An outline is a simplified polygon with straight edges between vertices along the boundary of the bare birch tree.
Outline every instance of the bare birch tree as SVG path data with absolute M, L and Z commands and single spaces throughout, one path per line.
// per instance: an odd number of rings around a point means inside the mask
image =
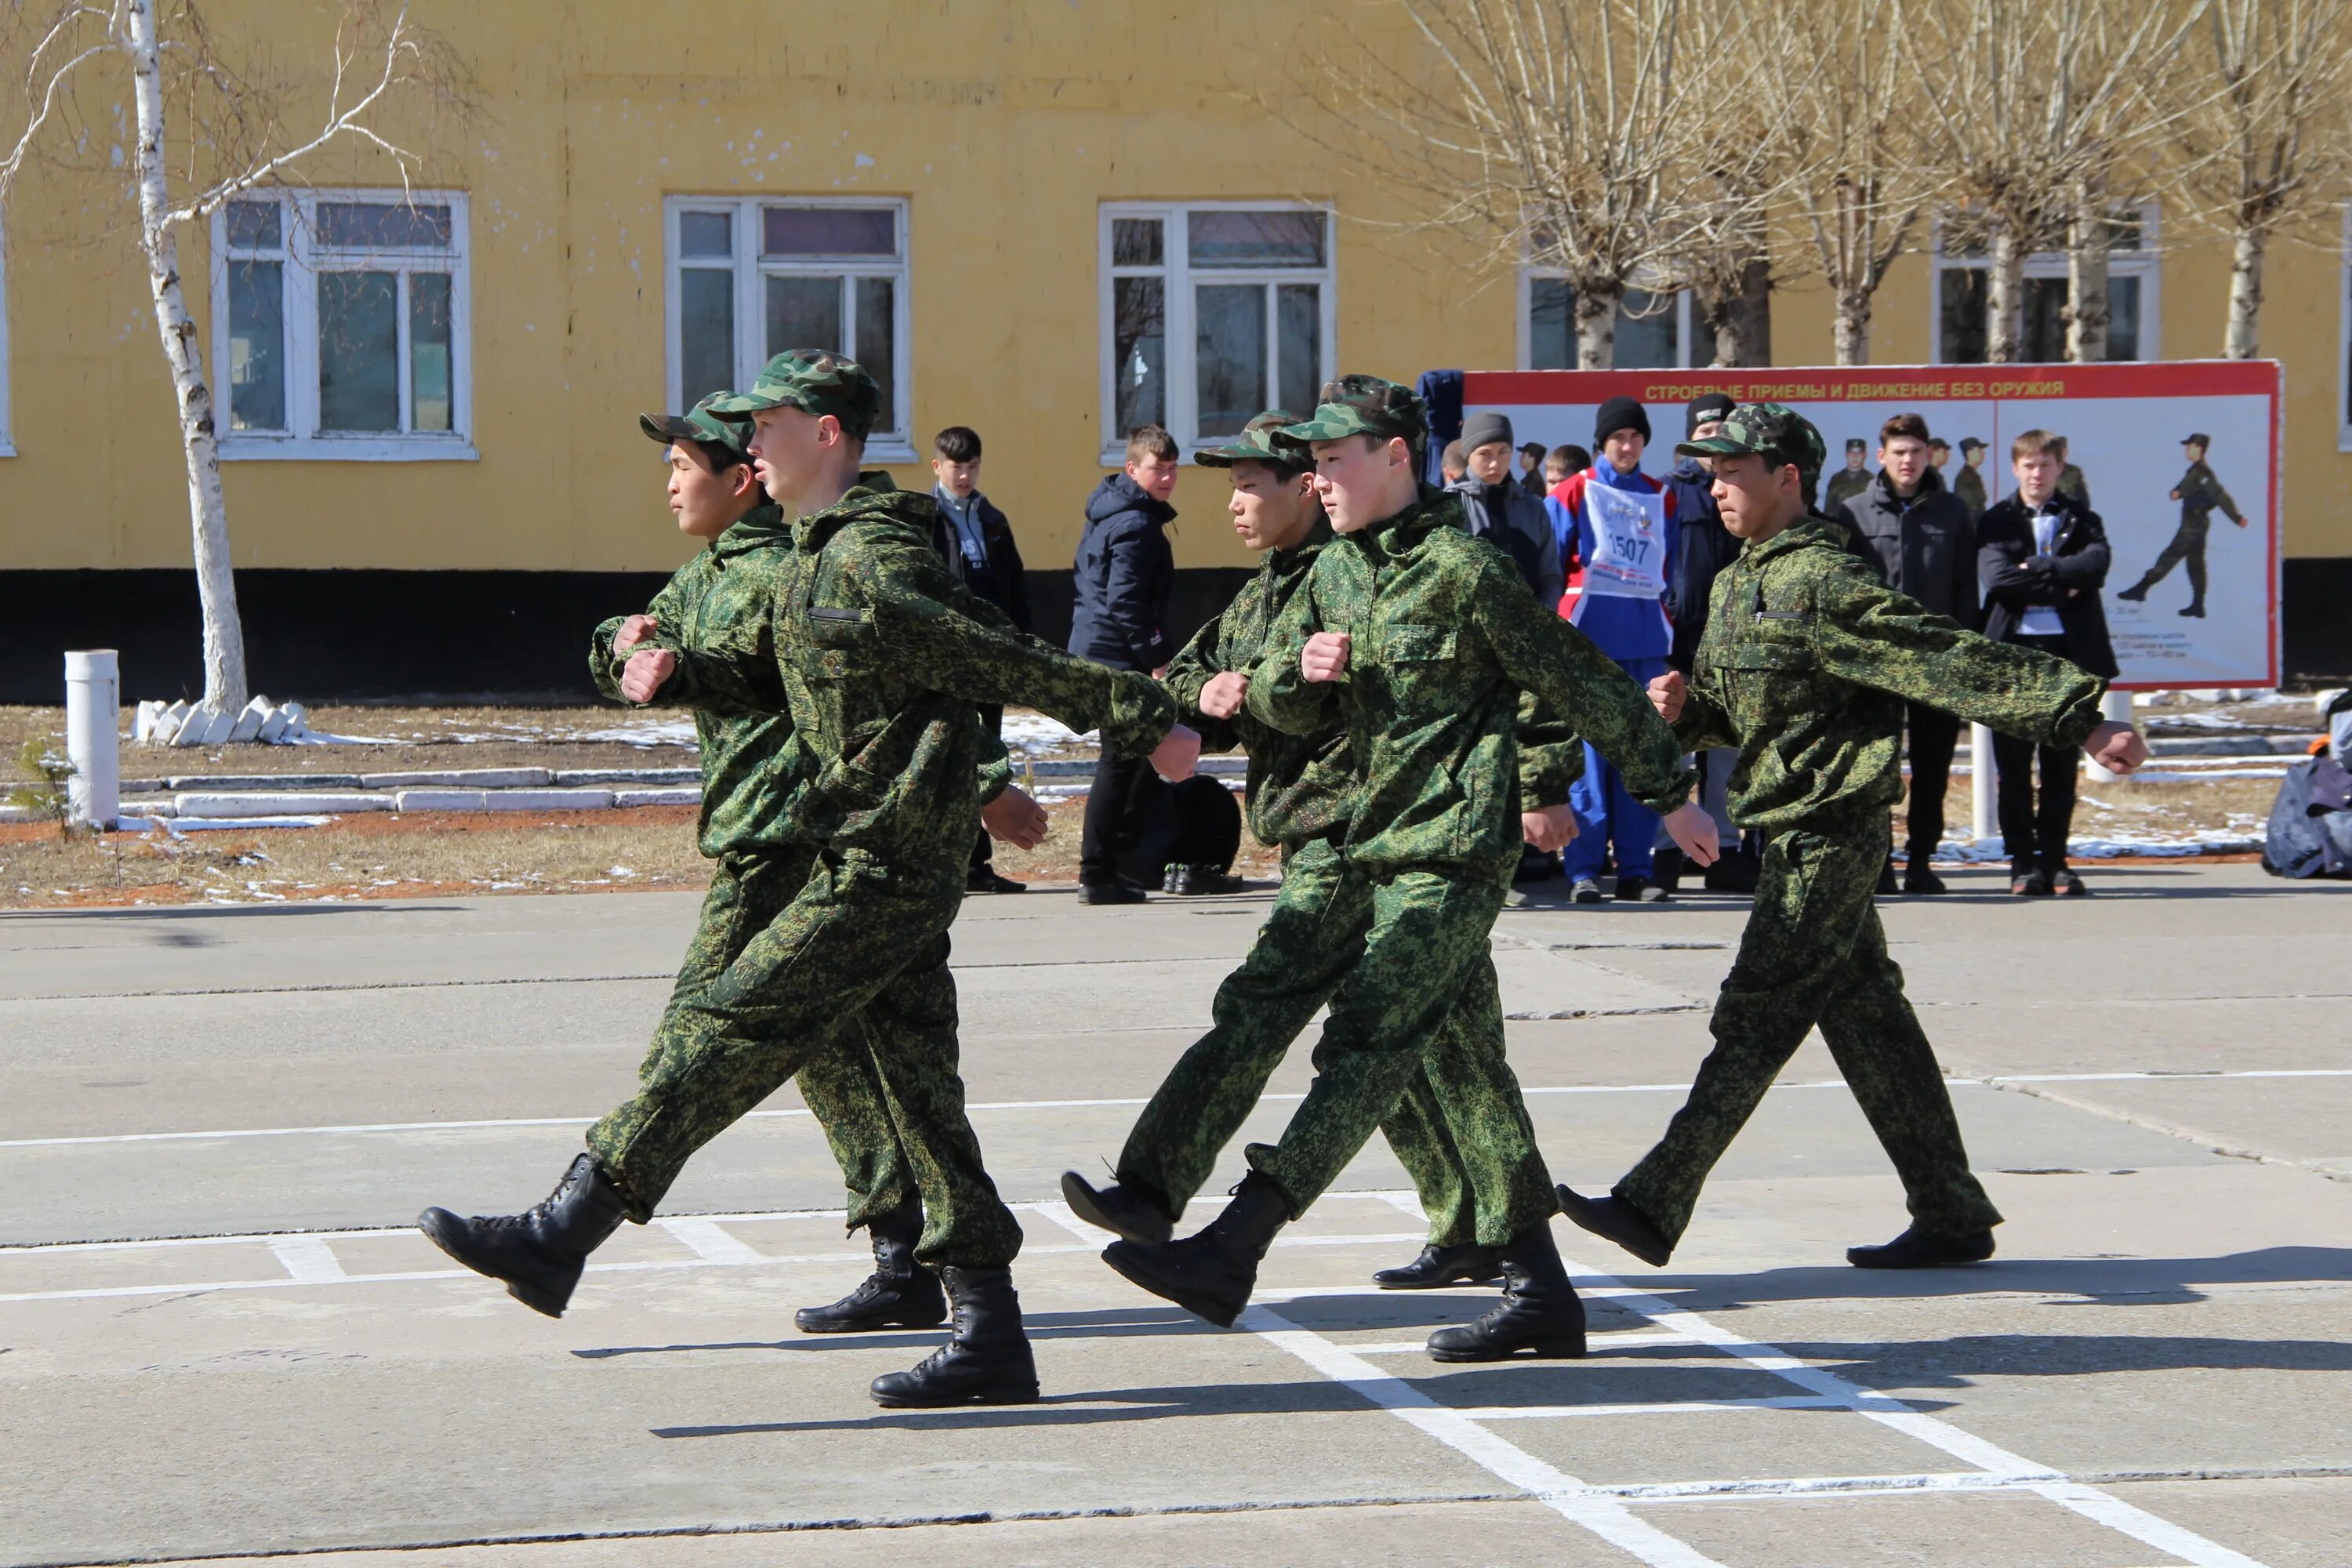
M 337 143 L 365 143 L 386 154 L 404 182 L 421 157 L 375 129 L 398 100 L 423 95 L 452 101 L 458 78 L 443 49 L 410 25 L 405 6 L 386 20 L 372 6 L 356 3 L 344 9 L 331 49 L 331 78 L 320 120 L 290 132 L 281 118 L 304 96 L 300 84 L 240 77 L 222 54 L 190 0 L 113 0 L 102 5 L 67 0 L 23 31 L 24 122 L 0 168 L 0 214 L 7 210 L 27 162 L 40 159 L 46 132 L 61 141 L 78 92 L 126 89 L 134 108 L 133 145 L 116 174 L 136 211 L 136 243 L 145 264 L 155 325 L 173 384 L 184 459 L 203 626 L 204 709 L 232 712 L 247 702 L 249 689 L 219 466 L 215 401 L 181 269 L 180 241 L 233 198 L 296 177 L 306 159 Z M 54 159 L 75 182 L 100 172 Z M 184 105 L 185 127 L 167 118 L 167 100 Z
M 1927 78 L 1908 37 L 1901 32 L 1902 8 L 1896 0 L 1806 0 L 1781 9 L 1776 58 L 1789 67 L 1758 76 L 1757 86 L 1785 141 L 1789 202 L 1833 300 L 1833 353 L 1839 365 L 1867 365 L 1875 294 L 1895 259 L 1911 243 L 1947 184 L 1926 157 L 1920 128 Z
M 1303 56 L 1299 97 L 1308 112 L 1272 104 L 1276 116 L 1340 159 L 1422 202 L 1420 226 L 1467 237 L 1511 268 L 1526 263 L 1559 271 L 1573 291 L 1579 367 L 1612 367 L 1617 318 L 1629 289 L 1664 285 L 1675 275 L 1695 231 L 1685 197 L 1707 110 L 1711 61 L 1683 45 L 1697 0 L 1399 0 L 1405 43 L 1390 56 L 1364 45 L 1359 28 L 1340 26 L 1347 51 Z
M 1694 101 L 1700 126 L 1692 157 L 1676 174 L 1685 184 L 1674 206 L 1688 215 L 1689 233 L 1678 270 L 1693 295 L 1694 313 L 1713 337 L 1713 365 L 1732 369 L 1770 363 L 1770 302 L 1776 285 L 1810 268 L 1811 253 L 1787 244 L 1790 233 L 1774 218 L 1802 180 L 1794 155 L 1799 133 L 1769 84 L 1811 73 L 1781 6 L 1712 6 L 1696 7 L 1686 23 L 1685 55 L 1699 60 L 1719 89 Z
M 2272 243 L 2324 205 L 2342 198 L 2352 153 L 2352 4 L 2345 0 L 2211 0 L 2204 10 L 2203 42 L 2194 68 L 2204 88 L 2180 127 L 2179 148 L 2193 204 L 2191 219 L 2227 237 L 2232 247 L 2223 354 L 2236 360 L 2257 355 L 2266 261 Z

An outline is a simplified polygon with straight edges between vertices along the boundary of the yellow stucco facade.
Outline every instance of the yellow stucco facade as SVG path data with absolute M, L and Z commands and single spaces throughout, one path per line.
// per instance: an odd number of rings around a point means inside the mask
M 973 424 L 988 443 L 983 485 L 1011 516 L 1033 567 L 1066 566 L 1086 493 L 1103 472 L 1103 204 L 1308 200 L 1334 209 L 1330 334 L 1339 364 L 1408 380 L 1426 367 L 1507 368 L 1518 353 L 1517 289 L 1475 253 L 1399 227 L 1400 195 L 1363 188 L 1269 118 L 1256 100 L 1280 88 L 1266 44 L 1318 11 L 1219 3 L 1179 6 L 900 4 L 863 8 L 762 7 L 740 13 L 578 0 L 561 5 L 484 5 L 430 0 L 415 9 L 478 73 L 479 110 L 469 124 L 444 121 L 421 184 L 464 194 L 470 457 L 428 461 L 230 460 L 225 470 L 238 567 L 666 570 L 685 553 L 661 503 L 662 475 L 635 416 L 664 405 L 670 381 L 668 197 L 885 195 L 904 200 L 911 438 L 919 449 L 943 424 Z M 179 568 L 189 559 L 185 494 L 163 370 L 119 179 L 33 172 L 5 218 L 10 458 L 0 458 L 7 565 L 16 568 Z M 2281 247 L 2272 268 L 2263 341 L 2287 366 L 2287 555 L 2352 557 L 2352 454 L 2344 450 L 2345 260 L 2332 219 L 2319 247 Z M 2227 255 L 2218 245 L 2179 243 L 2161 258 L 2161 354 L 2188 359 L 2220 350 Z M 1925 361 L 1931 333 L 1931 265 L 1914 257 L 1890 277 L 1877 309 L 1873 355 L 1881 364 Z M 281 62 L 315 56 L 331 29 L 331 8 L 216 0 L 210 22 L 232 46 L 269 24 Z M 1216 475 L 1197 471 L 1178 489 L 1180 565 L 1239 564 Z M 1801 284 L 1776 300 L 1776 362 L 1824 363 L 1831 344 L 1826 297 Z M 308 165 L 316 186 L 383 186 L 393 179 L 382 156 L 344 147 Z M 209 363 L 219 350 L 201 239 L 184 257 Z M 95 77 L 83 94 L 94 124 L 128 86 Z M 919 464 L 900 463 L 901 483 L 929 483 Z

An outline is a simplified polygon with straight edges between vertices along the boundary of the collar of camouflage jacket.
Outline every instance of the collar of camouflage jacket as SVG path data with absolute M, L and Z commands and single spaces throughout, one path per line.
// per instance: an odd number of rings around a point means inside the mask
M 1416 501 L 1402 510 L 1353 534 L 1364 548 L 1383 555 L 1395 556 L 1409 553 L 1440 529 L 1464 527 L 1460 497 L 1425 483 L 1420 486 Z
M 1336 536 L 1318 506 L 1315 519 L 1306 534 L 1296 543 L 1288 547 L 1267 551 L 1262 560 L 1261 570 L 1278 580 L 1286 579 L 1307 569 L 1322 548 Z
M 793 527 L 793 539 L 797 548 L 812 552 L 821 548 L 842 526 L 855 520 L 886 518 L 917 530 L 928 546 L 938 503 L 929 494 L 899 490 L 886 471 L 875 470 L 861 473 L 856 485 L 833 505 L 802 517 Z
M 1841 550 L 1845 549 L 1843 527 L 1818 514 L 1809 514 L 1800 518 L 1772 538 L 1759 542 L 1748 542 L 1742 547 L 1741 559 L 1744 563 L 1758 564 L 1783 553 L 1810 545 L 1823 545 Z
M 763 503 L 740 517 L 707 547 L 721 560 L 771 545 L 789 544 L 793 536 L 792 525 L 787 521 L 781 507 L 772 501 Z

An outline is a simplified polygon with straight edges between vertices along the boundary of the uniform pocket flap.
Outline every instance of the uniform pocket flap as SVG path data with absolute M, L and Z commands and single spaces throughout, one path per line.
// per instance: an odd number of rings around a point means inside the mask
M 1722 652 L 1717 662 L 1724 668 L 1753 670 L 1800 670 L 1812 668 L 1815 657 L 1810 647 L 1801 643 L 1738 643 Z
M 1388 658 L 1398 661 L 1420 661 L 1451 659 L 1456 651 L 1456 634 L 1454 628 L 1424 625 L 1401 625 L 1390 627 L 1385 643 Z

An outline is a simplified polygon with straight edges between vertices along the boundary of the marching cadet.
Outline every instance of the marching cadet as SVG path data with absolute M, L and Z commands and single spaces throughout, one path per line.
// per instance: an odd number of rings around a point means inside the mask
M 2204 617 L 2207 578 L 2205 551 L 2211 512 L 2218 507 L 2235 525 L 2244 530 L 2248 521 L 2205 460 L 2210 443 L 2210 436 L 2198 432 L 2181 443 L 2189 466 L 2181 481 L 2169 493 L 2169 498 L 2181 503 L 2181 517 L 2176 534 L 2137 584 L 2116 594 L 2118 600 L 2143 602 L 2148 589 L 2163 579 L 2177 565 L 2185 561 L 2192 601 L 2178 614 L 2185 617 Z
M 1251 419 L 1235 443 L 1197 454 L 1199 464 L 1230 469 L 1236 533 L 1261 556 L 1257 575 L 1172 660 L 1163 680 L 1186 712 L 1201 712 L 1204 750 L 1247 749 L 1249 825 L 1258 839 L 1283 851 L 1282 887 L 1247 955 L 1214 994 L 1212 1030 L 1185 1052 L 1139 1118 L 1118 1160 L 1115 1184 L 1098 1190 L 1074 1170 L 1062 1177 L 1064 1195 L 1080 1216 L 1134 1242 L 1164 1242 L 1297 1037 L 1327 1002 L 1344 1011 L 1349 999 L 1335 996 L 1360 956 L 1371 913 L 1370 882 L 1350 866 L 1343 843 L 1358 782 L 1347 731 L 1337 718 L 1301 736 L 1259 722 L 1243 705 L 1251 670 L 1266 648 L 1269 632 L 1331 539 L 1305 447 L 1282 437 L 1298 416 L 1277 409 Z M 1373 1274 L 1382 1289 L 1428 1289 L 1498 1278 L 1499 1254 L 1478 1240 L 1473 1178 L 1443 1128 L 1443 1116 L 1426 1070 L 1417 1073 L 1381 1128 L 1418 1191 L 1431 1226 L 1426 1246 L 1412 1262 Z M 1580 742 L 1557 725 L 1521 750 L 1522 798 L 1562 802 L 1582 758 Z M 1451 1032 L 1501 1025 L 1454 1016 L 1444 1026 Z M 1441 1048 L 1450 1059 L 1464 1048 L 1451 1039 Z
M 1870 894 L 1888 853 L 1887 809 L 1902 793 L 1897 742 L 1906 700 L 2046 744 L 2080 745 L 2105 767 L 2128 773 L 2147 753 L 2136 731 L 2100 718 L 2103 681 L 2053 656 L 1971 634 L 1882 584 L 1804 500 L 1824 452 L 1817 430 L 1782 405 L 1738 407 L 1715 436 L 1677 448 L 1710 459 L 1726 526 L 1745 542 L 1740 556 L 1720 577 L 1691 678 L 1673 672 L 1652 683 L 1651 696 L 1686 746 L 1738 745 L 1733 817 L 1766 839 L 1754 911 L 1710 1022 L 1716 1043 L 1663 1140 L 1604 1198 L 1586 1199 L 1562 1186 L 1559 1197 L 1571 1220 L 1657 1268 L 1667 1262 L 1708 1173 L 1815 1023 L 1905 1184 L 1913 1224 L 1892 1244 L 1848 1250 L 1857 1267 L 1913 1268 L 1986 1259 L 2000 1216 L 1969 1169 L 1956 1117 L 1931 1048 L 1906 999 Z
M 705 398 L 685 416 L 640 416 L 642 432 L 664 444 L 669 503 L 681 531 L 707 546 L 677 572 L 641 615 L 609 619 L 591 637 L 591 675 L 607 699 L 632 702 L 625 666 L 643 647 L 703 648 L 734 637 L 768 637 L 767 575 L 750 565 L 754 552 L 791 550 L 792 528 L 763 491 L 743 444 L 749 431 L 709 412 L 722 393 Z M 714 863 L 711 887 L 672 994 L 681 1000 L 716 979 L 809 876 L 816 851 L 791 829 L 785 802 L 806 777 L 806 751 L 793 744 L 793 722 L 782 704 L 751 709 L 674 676 L 657 693 L 660 703 L 692 707 L 703 773 L 698 847 Z M 937 1276 L 913 1259 L 922 1224 L 919 1194 L 891 1124 L 863 1028 L 851 1027 L 834 1049 L 814 1054 L 794 1079 L 839 1163 L 849 1194 L 845 1227 L 868 1229 L 877 1268 L 850 1295 L 833 1305 L 803 1309 L 794 1317 L 803 1332 L 842 1332 L 937 1326 L 948 1314 Z M 1027 846 L 1043 834 L 1043 811 L 1010 783 L 1003 750 L 991 733 L 983 735 L 981 794 L 983 824 L 999 837 Z
M 1416 483 L 1425 422 L 1421 400 L 1406 388 L 1367 375 L 1328 383 L 1315 416 L 1285 434 L 1313 447 L 1318 490 L 1335 532 L 1271 630 L 1243 698 L 1256 721 L 1300 737 L 1344 727 L 1362 781 L 1339 849 L 1370 887 L 1370 923 L 1316 1051 L 1317 1077 L 1278 1144 L 1248 1146 L 1250 1172 L 1215 1221 L 1183 1241 L 1114 1241 L 1103 1257 L 1128 1279 L 1222 1326 L 1246 1306 L 1260 1262 L 1278 1230 L 1313 1204 L 1396 1106 L 1417 1072 L 1426 1070 L 1445 1124 L 1478 1188 L 1477 1239 L 1500 1249 L 1506 1285 L 1502 1304 L 1472 1324 L 1438 1331 L 1428 1344 L 1438 1360 L 1490 1360 L 1528 1350 L 1548 1357 L 1582 1354 L 1585 1322 L 1548 1227 L 1557 1205 L 1505 1047 L 1488 937 L 1531 824 L 1520 813 L 1516 730 L 1523 692 L 1530 693 L 1618 764 L 1638 796 L 1664 813 L 1676 841 L 1702 867 L 1716 857 L 1714 823 L 1694 804 L 1679 746 L 1632 680 L 1529 591 L 1510 560 L 1462 531 L 1448 498 Z M 1552 847 L 1565 839 L 1565 805 L 1540 812 Z M 1442 1026 L 1458 1007 L 1480 1026 L 1451 1035 Z
M 1100 725 L 1107 747 L 1150 757 L 1163 774 L 1189 777 L 1199 738 L 1174 721 L 1174 703 L 1150 677 L 1096 667 L 1019 634 L 950 579 L 931 543 L 934 501 L 858 472 L 881 395 L 865 369 L 835 353 L 795 349 L 772 358 L 750 393 L 713 403 L 710 412 L 753 426 L 745 447 L 771 499 L 798 512 L 791 547 L 749 557 L 772 617 L 769 647 L 740 635 L 712 647 L 636 648 L 624 670 L 624 690 L 645 701 L 678 676 L 693 689 L 759 706 L 779 677 L 808 772 L 792 804 L 793 828 L 815 847 L 810 874 L 714 980 L 669 1005 L 641 1070 L 638 1094 L 589 1129 L 587 1145 L 549 1199 L 522 1215 L 471 1219 L 428 1209 L 421 1226 L 446 1250 L 540 1311 L 560 1316 L 590 1254 L 625 1219 L 646 1223 L 688 1159 L 858 1022 L 867 1030 L 874 1066 L 922 1197 L 925 1225 L 914 1254 L 939 1272 L 955 1318 L 950 1342 L 915 1368 L 874 1380 L 877 1403 L 902 1406 L 1021 1403 L 1037 1398 L 1036 1376 L 1009 1269 L 1022 1236 L 989 1176 L 964 1110 L 948 939 L 977 825 L 978 703 L 1032 705 L 1080 731 Z

